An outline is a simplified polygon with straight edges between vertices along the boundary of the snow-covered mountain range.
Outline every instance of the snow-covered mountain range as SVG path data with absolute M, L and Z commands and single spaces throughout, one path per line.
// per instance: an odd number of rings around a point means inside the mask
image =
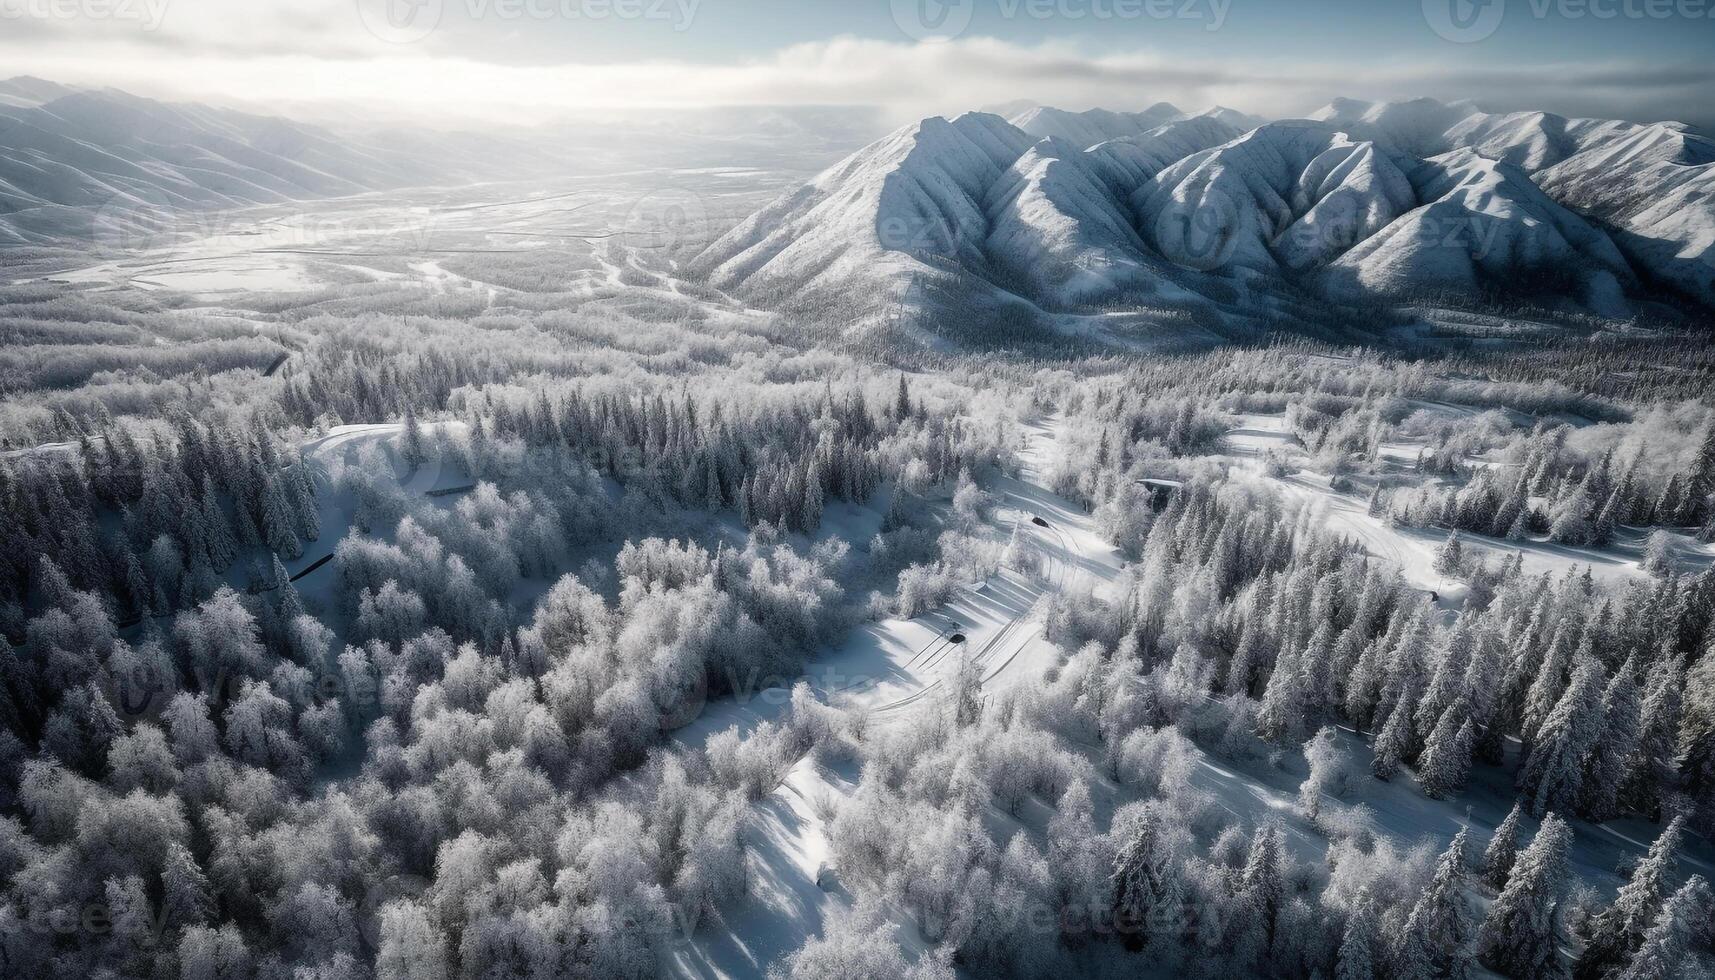
M 223 212 L 260 205 L 320 200 L 377 191 L 678 167 L 779 167 L 808 172 L 868 141 L 878 129 L 868 111 L 835 107 L 738 107 L 702 110 L 692 119 L 665 113 L 579 119 L 533 129 L 437 130 L 406 126 L 321 125 L 203 105 L 162 102 L 113 89 L 79 89 L 31 77 L 0 80 L 0 246 L 126 238 L 130 225 L 165 221 L 179 212 Z
M 1335 102 L 1306 119 L 1260 122 L 1225 108 L 1192 115 L 1162 103 L 1140 112 L 1025 110 L 1006 118 L 983 112 L 922 120 L 859 151 L 726 233 L 691 264 L 715 285 L 758 300 L 842 311 L 853 324 L 900 323 L 932 310 L 935 322 L 1019 317 L 1085 332 L 1115 318 L 1187 319 L 1217 333 L 1355 319 L 1425 297 L 1467 306 L 1505 304 L 1622 318 L 1642 313 L 1700 312 L 1715 306 L 1715 142 L 1683 124 L 1570 119 L 1544 113 L 1493 114 L 1425 99 L 1402 103 Z

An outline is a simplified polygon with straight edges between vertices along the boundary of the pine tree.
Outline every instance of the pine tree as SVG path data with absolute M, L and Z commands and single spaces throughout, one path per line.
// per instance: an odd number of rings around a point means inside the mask
M 1693 520 L 1699 515 L 1695 511 L 1706 512 L 1710 518 L 1715 519 L 1715 508 L 1711 508 L 1711 498 L 1715 493 L 1715 425 L 1711 425 L 1700 448 L 1692 467 L 1688 495 L 1691 499 L 1694 510 Z
M 1110 882 L 1114 920 L 1128 949 L 1137 952 L 1149 939 L 1148 926 L 1172 922 L 1181 912 L 1176 897 L 1178 893 L 1170 863 L 1165 853 L 1156 815 L 1147 810 L 1138 821 L 1135 830 L 1116 856 Z
M 1348 918 L 1337 954 L 1334 980 L 1375 980 L 1377 973 L 1375 967 L 1375 950 L 1378 943 L 1379 929 L 1372 902 L 1367 896 L 1359 899 Z
M 1436 551 L 1434 567 L 1435 571 L 1444 576 L 1455 576 L 1462 570 L 1464 562 L 1464 554 L 1462 540 L 1458 531 L 1453 531 Z
M 264 542 L 268 548 L 290 560 L 294 560 L 302 556 L 303 550 L 295 530 L 294 515 L 284 495 L 278 474 L 268 477 L 263 498 L 263 529 Z
M 1282 829 L 1272 821 L 1257 827 L 1242 875 L 1241 891 L 1262 917 L 1268 943 L 1272 944 L 1280 909 L 1286 895 L 1286 887 L 1281 868 Z
M 1517 802 L 1495 831 L 1483 857 L 1483 880 L 1497 891 L 1505 887 L 1516 862 L 1523 815 L 1523 800 Z
M 1575 660 L 1571 632 L 1578 627 L 1569 622 L 1564 622 L 1555 632 L 1546 652 L 1538 664 L 1536 673 L 1526 693 L 1520 727 L 1521 733 L 1527 743 L 1534 741 L 1538 730 L 1560 701 Z M 1588 654 L 1593 648 L 1593 642 L 1587 634 L 1575 651 L 1579 654 Z M 1518 652 L 1521 659 L 1531 656 L 1528 648 Z
M 237 555 L 237 545 L 229 529 L 227 520 L 219 505 L 212 481 L 206 475 L 203 480 L 201 497 L 198 503 L 202 516 L 201 522 L 207 556 L 212 567 L 227 568 Z
M 306 612 L 301 597 L 278 555 L 272 555 L 271 581 L 277 591 L 276 600 L 276 608 L 281 621 L 288 624 Z
M 1591 658 L 1578 664 L 1574 678 L 1559 703 L 1543 724 L 1537 739 L 1518 777 L 1518 787 L 1525 794 L 1532 815 L 1540 816 L 1552 810 L 1570 810 L 1578 803 L 1582 787 L 1585 757 L 1603 734 L 1601 691 L 1602 672 L 1599 664 Z
M 162 872 L 164 914 L 169 927 L 177 929 L 208 923 L 214 912 L 209 881 L 190 852 L 176 840 L 167 844 L 165 863 Z
M 427 458 L 427 450 L 423 431 L 413 406 L 408 403 L 404 415 L 401 442 L 401 456 L 407 466 L 409 472 L 414 473 Z
M 1286 649 L 1278 658 L 1257 714 L 1257 734 L 1268 741 L 1281 742 L 1296 738 L 1303 728 L 1303 704 L 1302 677 L 1295 654 Z
M 1431 735 L 1418 767 L 1419 781 L 1426 795 L 1433 799 L 1447 798 L 1462 790 L 1469 779 L 1475 735 L 1474 727 L 1462 700 L 1449 707 Z
M 1715 652 L 1707 652 L 1686 672 L 1686 685 L 1683 698 L 1678 769 L 1683 787 L 1710 821 L 1715 821 Z
M 1491 906 L 1479 932 L 1478 949 L 1482 961 L 1495 970 L 1516 980 L 1552 980 L 1563 975 L 1558 952 L 1558 908 L 1565 882 L 1567 857 L 1573 835 L 1567 824 L 1555 815 L 1546 816 L 1532 844 L 1521 853 L 1505 887 Z
M 1647 695 L 1642 708 L 1638 742 L 1622 782 L 1622 799 L 1627 809 L 1653 820 L 1660 808 L 1663 790 L 1675 776 L 1684 684 L 1683 670 L 1677 654 L 1670 652 L 1651 669 Z
M 1620 792 L 1627 768 L 1635 752 L 1640 736 L 1640 708 L 1633 664 L 1629 659 L 1609 682 L 1602 699 L 1602 735 L 1591 747 L 1584 763 L 1581 812 L 1592 821 L 1601 822 L 1618 816 Z
M 804 478 L 798 520 L 804 533 L 812 533 L 820 527 L 824 503 L 824 488 L 819 464 L 812 462 Z
M 1675 854 L 1683 837 L 1684 817 L 1676 817 L 1651 846 L 1647 855 L 1637 866 L 1630 880 L 1619 889 L 1614 904 L 1591 920 L 1589 941 L 1574 967 L 1574 980 L 1599 980 L 1631 957 L 1641 946 L 1664 901 L 1666 880 L 1672 870 Z
M 1407 977 L 1468 978 L 1474 970 L 1472 945 L 1474 926 L 1464 895 L 1465 870 L 1464 866 L 1469 828 L 1461 828 L 1439 861 L 1433 878 L 1410 912 L 1404 927 L 1398 974 Z
M 1685 967 L 1695 945 L 1700 941 L 1699 932 L 1707 932 L 1710 908 L 1715 906 L 1715 894 L 1702 877 L 1694 875 L 1666 902 L 1654 924 L 1645 935 L 1642 944 L 1628 966 L 1618 974 L 1616 980 L 1670 980 L 1691 974 Z
M 1388 780 L 1397 772 L 1410 747 L 1411 733 L 1411 705 L 1402 700 L 1390 715 L 1376 739 L 1372 764 L 1372 773 L 1377 779 Z

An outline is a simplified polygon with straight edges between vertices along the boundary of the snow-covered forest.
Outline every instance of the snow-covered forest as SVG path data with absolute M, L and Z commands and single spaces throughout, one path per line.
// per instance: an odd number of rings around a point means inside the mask
M 1696 305 L 1665 293 L 1619 315 L 1436 287 L 1401 306 L 1345 305 L 1326 331 L 1265 333 L 1251 322 L 1184 344 L 1076 326 L 1115 313 L 1089 300 L 1034 319 L 981 307 L 941 334 L 921 298 L 952 265 L 921 257 L 903 279 L 849 256 L 833 233 L 877 217 L 780 215 L 814 203 L 789 166 L 754 174 L 685 169 L 660 178 L 700 208 L 708 233 L 667 243 L 563 230 L 567 209 L 598 228 L 636 211 L 636 175 L 544 191 L 537 182 L 330 203 L 313 242 L 278 246 L 276 211 L 240 209 L 239 231 L 121 254 L 66 243 L 18 245 L 0 271 L 0 976 L 244 980 L 650 977 L 892 978 L 1132 976 L 1640 980 L 1715 977 L 1715 348 Z M 849 278 L 815 296 L 735 287 L 731 241 Z M 374 227 L 379 213 L 441 215 L 430 249 Z M 1237 114 L 1174 122 L 1240 144 Z

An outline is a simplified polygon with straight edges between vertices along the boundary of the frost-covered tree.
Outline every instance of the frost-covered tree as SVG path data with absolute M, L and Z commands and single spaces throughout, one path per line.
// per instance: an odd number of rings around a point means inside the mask
M 1130 833 L 1115 856 L 1109 882 L 1114 920 L 1128 949 L 1139 951 L 1151 938 L 1150 928 L 1178 921 L 1181 915 L 1181 886 L 1167 844 L 1162 838 L 1159 815 L 1153 808 L 1145 807 L 1139 811 L 1130 828 Z
M 1376 953 L 1379 942 L 1379 925 L 1373 903 L 1367 896 L 1360 899 L 1348 917 L 1337 955 L 1334 973 L 1335 980 L 1374 980 L 1378 975 L 1376 964 Z
M 1592 659 L 1586 659 L 1577 666 L 1574 677 L 1559 703 L 1545 721 L 1517 780 L 1533 815 L 1539 816 L 1553 810 L 1571 810 L 1577 808 L 1583 783 L 1585 757 L 1603 736 L 1602 675 L 1600 665 Z
M 1418 766 L 1419 783 L 1427 796 L 1438 799 L 1449 797 L 1461 790 L 1469 779 L 1475 735 L 1474 727 L 1461 699 L 1448 708 L 1430 736 Z
M 1505 887 L 1510 877 L 1517 859 L 1523 820 L 1523 800 L 1518 800 L 1494 832 L 1483 856 L 1482 877 L 1489 886 L 1497 891 Z
M 1558 951 L 1559 906 L 1565 884 L 1567 858 L 1573 836 L 1570 827 L 1557 816 L 1546 816 L 1532 844 L 1521 852 L 1504 889 L 1489 909 L 1478 936 L 1478 952 L 1484 963 L 1504 975 L 1522 980 L 1548 980 L 1564 975 Z
M 1662 980 L 1693 975 L 1685 968 L 1698 943 L 1707 941 L 1709 910 L 1715 903 L 1715 894 L 1702 877 L 1694 875 L 1668 899 L 1628 965 L 1616 975 L 1619 980 Z
M 1402 699 L 1391 713 L 1376 739 L 1371 773 L 1378 779 L 1387 780 L 1397 773 L 1411 745 L 1412 735 L 1411 705 Z
M 1464 896 L 1468 828 L 1461 828 L 1439 860 L 1432 879 L 1409 913 L 1401 934 L 1395 969 L 1399 975 L 1411 977 L 1441 977 L 1462 980 L 1471 976 L 1474 968 L 1474 924 Z
M 1676 817 L 1653 843 L 1644 859 L 1638 863 L 1631 878 L 1620 888 L 1612 905 L 1591 920 L 1588 941 L 1574 968 L 1574 980 L 1598 980 L 1626 963 L 1641 946 L 1647 933 L 1655 921 L 1666 897 L 1667 883 L 1683 833 L 1684 817 Z
M 1602 735 L 1590 747 L 1584 761 L 1580 812 L 1593 821 L 1606 821 L 1619 815 L 1621 789 L 1640 738 L 1640 704 L 1632 663 L 1628 660 L 1609 682 L 1602 698 Z
M 1434 568 L 1436 572 L 1444 576 L 1455 576 L 1462 572 L 1465 562 L 1463 543 L 1459 532 L 1453 531 L 1437 549 L 1435 555 Z

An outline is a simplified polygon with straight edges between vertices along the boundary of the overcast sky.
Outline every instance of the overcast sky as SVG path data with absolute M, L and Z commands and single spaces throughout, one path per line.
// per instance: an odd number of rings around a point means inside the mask
M 1715 123 L 1715 0 L 952 0 L 363 0 L 0 0 L 0 74 L 26 73 L 75 84 L 107 84 L 146 94 L 298 110 L 349 104 L 419 117 L 532 121 L 592 108 L 734 104 L 875 104 L 901 119 L 1017 100 L 1080 107 L 1136 108 L 1165 100 L 1193 110 L 1219 103 L 1266 115 L 1304 114 L 1334 96 L 1471 98 L 1492 109 L 1541 108 L 1567 113 Z

